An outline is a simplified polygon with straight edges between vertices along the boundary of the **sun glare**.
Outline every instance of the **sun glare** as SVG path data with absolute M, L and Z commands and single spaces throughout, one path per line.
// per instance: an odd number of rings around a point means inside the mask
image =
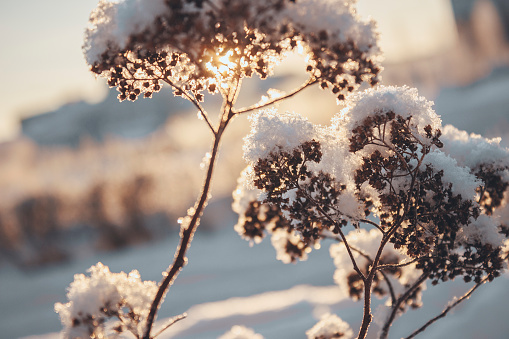
M 234 50 L 229 50 L 226 54 L 222 55 L 216 52 L 217 58 L 213 58 L 208 62 L 206 64 L 207 69 L 213 72 L 218 76 L 227 77 L 231 71 L 237 67 L 236 63 L 231 61 L 229 57 L 233 56 Z

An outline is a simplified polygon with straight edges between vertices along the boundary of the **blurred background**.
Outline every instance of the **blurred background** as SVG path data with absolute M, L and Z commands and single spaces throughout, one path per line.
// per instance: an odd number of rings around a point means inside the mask
M 49 314 L 46 321 L 27 327 L 21 321 L 17 328 L 9 321 L 10 337 L 58 331 L 58 319 L 51 309 L 53 301 L 63 301 L 65 288 L 72 279 L 72 273 L 82 272 L 95 261 L 114 252 L 124 257 L 128 251 L 161 246 L 162 257 L 149 274 L 148 278 L 158 280 L 158 275 L 168 264 L 178 237 L 177 219 L 192 205 L 200 189 L 203 173 L 200 167 L 211 140 L 209 131 L 189 103 L 163 90 L 151 99 L 119 103 L 114 89 L 108 89 L 104 79 L 96 79 L 89 71 L 80 50 L 89 14 L 96 5 L 96 0 L 66 1 L 62 0 L 3 1 L 0 13 L 0 91 L 1 95 L 0 118 L 0 319 L 13 312 L 12 306 L 20 300 L 8 296 L 4 286 L 18 286 L 20 296 L 32 287 L 18 285 L 29 277 L 36 279 L 54 274 L 56 267 L 67 268 L 65 279 L 50 280 L 54 291 L 29 296 L 25 306 L 35 305 Z M 509 146 L 509 3 L 505 0 L 359 0 L 358 6 L 361 16 L 371 16 L 378 21 L 385 58 L 382 84 L 388 85 L 407 85 L 419 88 L 420 94 L 435 102 L 435 109 L 445 124 L 452 124 L 460 129 L 490 137 L 501 137 L 503 145 Z M 234 121 L 224 140 L 214 183 L 211 203 L 204 216 L 200 232 L 211 239 L 223 229 L 232 234 L 235 217 L 231 211 L 231 193 L 244 166 L 240 139 L 248 132 L 247 118 L 241 117 Z M 299 85 L 305 77 L 303 62 L 296 56 L 278 68 L 274 77 L 266 81 L 251 79 L 245 83 L 238 106 L 254 104 L 270 88 L 289 90 Z M 340 110 L 331 94 L 313 88 L 282 104 L 280 110 L 295 110 L 317 123 L 327 124 L 334 113 Z M 218 98 L 206 97 L 207 108 L 212 117 L 219 106 Z M 332 281 L 332 273 L 326 280 L 316 283 L 325 285 Z M 140 267 L 119 265 L 123 269 L 128 270 Z M 249 245 L 242 244 L 249 254 Z

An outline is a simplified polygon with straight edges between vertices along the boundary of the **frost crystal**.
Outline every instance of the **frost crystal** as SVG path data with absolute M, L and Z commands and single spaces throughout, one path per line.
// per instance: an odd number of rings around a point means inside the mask
M 306 332 L 307 338 L 310 339 L 333 339 L 337 338 L 344 339 L 349 339 L 353 338 L 354 334 L 352 330 L 348 324 L 342 320 L 335 314 L 325 314 L 319 322 Z

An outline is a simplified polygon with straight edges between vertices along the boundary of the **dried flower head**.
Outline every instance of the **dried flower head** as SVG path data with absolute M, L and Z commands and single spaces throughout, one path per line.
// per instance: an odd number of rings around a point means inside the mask
M 149 3 L 130 0 L 115 2 L 101 0 L 97 8 L 91 15 L 83 49 L 93 72 L 107 78 L 109 86 L 118 88 L 120 100 L 128 99 L 134 100 L 141 94 L 148 96 L 160 90 L 162 83 L 172 84 L 176 95 L 188 93 L 201 102 L 203 91 L 215 92 L 223 90 L 243 77 L 250 77 L 255 73 L 264 78 L 271 74 L 273 68 L 289 51 L 298 50 L 305 52 L 308 57 L 307 71 L 312 79 L 322 83 L 322 88 L 331 87 L 333 93 L 340 97 L 357 87 L 363 82 L 377 83 L 380 70 L 378 62 L 380 52 L 377 46 L 377 35 L 374 29 L 374 23 L 362 21 L 355 12 L 354 1 L 301 0 L 297 1 L 281 0 L 250 1 L 244 0 L 154 0 Z

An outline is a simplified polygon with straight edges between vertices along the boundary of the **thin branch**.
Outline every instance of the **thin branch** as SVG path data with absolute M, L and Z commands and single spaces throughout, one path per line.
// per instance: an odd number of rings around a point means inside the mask
M 212 149 L 211 156 L 206 175 L 202 191 L 195 207 L 191 220 L 188 225 L 181 226 L 181 233 L 180 242 L 175 253 L 174 260 L 165 273 L 165 275 L 159 286 L 159 288 L 150 308 L 150 311 L 147 320 L 143 339 L 151 339 L 150 335 L 151 329 L 161 302 L 164 296 L 171 286 L 181 270 L 187 262 L 186 254 L 192 240 L 197 227 L 198 227 L 200 218 L 207 202 L 211 184 L 215 161 L 218 154 L 221 137 L 230 120 L 231 119 L 221 120 L 217 131 L 214 135 L 214 141 Z
M 476 289 L 482 285 L 487 281 L 488 281 L 488 277 L 486 277 L 474 286 L 464 295 L 460 298 L 449 304 L 440 314 L 435 317 L 431 319 L 424 325 L 415 331 L 409 336 L 405 339 L 409 339 L 413 338 L 420 333 L 424 331 L 428 327 L 435 322 L 440 319 L 446 316 L 449 311 L 458 305 L 465 300 L 469 298 Z
M 360 219 L 359 222 L 361 222 L 369 224 L 375 227 L 383 233 L 381 234 L 385 234 L 385 231 L 376 223 L 367 219 Z
M 184 319 L 187 317 L 187 313 L 183 313 L 183 314 L 176 316 L 170 319 L 171 320 L 154 335 L 153 334 L 152 338 L 156 338 L 157 337 L 163 332 L 170 327 L 179 321 Z
M 424 281 L 428 278 L 428 274 L 423 273 L 419 279 L 411 286 L 406 290 L 404 294 L 399 297 L 396 302 L 392 304 L 392 310 L 390 315 L 387 319 L 384 325 L 380 334 L 380 339 L 386 339 L 388 335 L 389 329 L 394 321 L 399 310 L 401 306 Z
M 394 304 L 396 301 L 396 297 L 394 289 L 390 280 L 386 273 L 382 271 L 379 272 L 383 275 L 385 281 L 387 284 L 391 297 L 391 304 Z
M 195 107 L 199 110 L 200 114 L 207 124 L 209 128 L 212 132 L 215 136 L 216 135 L 216 131 L 213 127 L 211 123 L 205 110 L 194 96 L 189 95 L 189 93 L 180 86 L 179 86 L 170 80 L 166 78 L 162 78 L 162 81 L 166 82 L 168 84 L 182 93 L 188 100 L 192 102 Z
M 402 263 L 396 264 L 385 264 L 377 266 L 377 270 L 391 269 L 404 267 L 410 265 L 423 258 L 424 257 L 417 257 L 419 258 L 415 258 L 410 261 Z
M 264 108 L 291 97 L 300 92 L 306 88 L 318 82 L 318 80 L 311 78 L 310 78 L 300 86 L 289 93 L 277 98 L 270 100 L 269 101 L 262 104 L 255 104 L 251 106 L 237 110 L 233 110 L 232 113 L 235 115 L 237 115 L 252 111 L 258 109 Z
M 366 278 L 358 266 L 354 257 L 353 256 L 351 249 L 341 228 L 338 224 L 328 213 L 324 211 L 320 204 L 318 203 L 310 196 L 296 183 L 296 186 L 308 200 L 312 202 L 322 215 L 328 219 L 335 227 L 339 234 L 347 250 L 347 252 L 351 260 L 354 269 L 364 282 Z

